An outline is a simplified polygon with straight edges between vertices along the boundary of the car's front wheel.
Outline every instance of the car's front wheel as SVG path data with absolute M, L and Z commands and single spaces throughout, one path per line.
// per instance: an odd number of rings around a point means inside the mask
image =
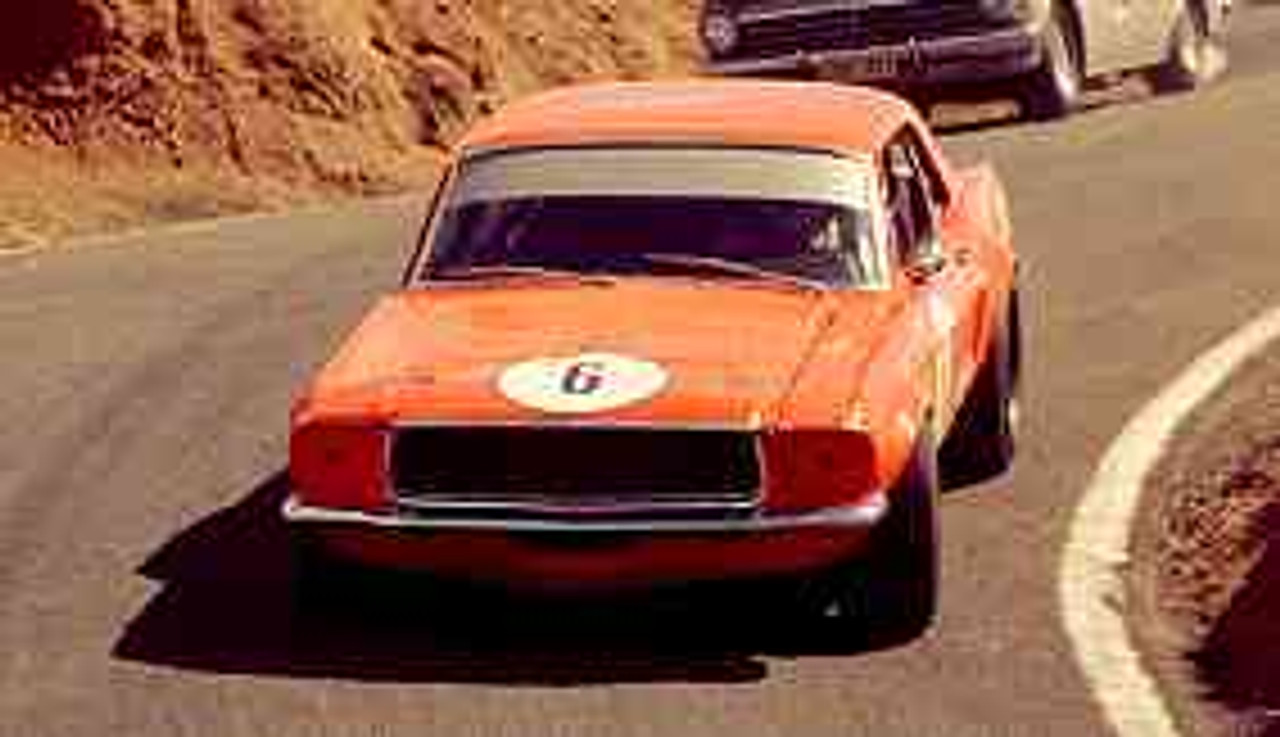
M 330 553 L 314 530 L 294 527 L 290 532 L 290 581 L 293 604 L 298 613 L 305 613 L 309 610 L 322 609 L 344 600 L 362 579 L 361 571 L 353 564 L 338 558 Z
M 939 487 L 936 444 L 928 424 L 923 423 L 908 463 L 890 493 L 888 513 L 872 532 L 869 549 L 865 555 L 832 573 L 823 613 L 845 629 L 844 635 L 882 642 L 904 642 L 923 634 L 932 624 L 936 615 L 940 572 L 938 504 Z
M 1191 90 L 1208 82 L 1225 67 L 1226 49 L 1220 38 L 1225 21 L 1226 4 L 1208 0 L 1208 6 L 1193 6 L 1187 2 L 1182 5 L 1171 33 L 1165 57 L 1150 73 L 1151 84 L 1157 92 L 1167 93 Z M 1216 13 L 1216 19 L 1210 18 L 1210 13 Z M 1217 8 L 1211 11 L 1200 8 Z
M 1010 468 L 1014 457 L 1019 419 L 1019 395 L 1021 352 L 1021 323 L 1018 293 L 1016 288 L 1010 292 L 1008 304 L 1002 317 L 993 325 L 985 356 L 972 386 L 965 398 L 941 451 L 943 474 L 948 486 L 974 483 L 995 477 Z
M 1041 40 L 1042 56 L 1041 65 L 1026 78 L 1022 88 L 1021 101 L 1025 116 L 1034 120 L 1051 120 L 1067 116 L 1079 106 L 1083 85 L 1083 75 L 1078 36 L 1068 13 L 1059 3 L 1055 5 Z

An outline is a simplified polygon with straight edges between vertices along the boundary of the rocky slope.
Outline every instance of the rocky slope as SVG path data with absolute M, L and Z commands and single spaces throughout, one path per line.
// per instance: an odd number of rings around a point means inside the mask
M 377 192 L 411 186 L 431 177 L 436 156 L 469 120 L 509 97 L 550 85 L 591 78 L 634 78 L 682 74 L 695 69 L 694 0 L 657 0 L 641 3 L 618 0 L 43 0 L 39 3 L 13 3 L 0 10 L 0 246 L 149 219 L 183 217 L 336 194 Z

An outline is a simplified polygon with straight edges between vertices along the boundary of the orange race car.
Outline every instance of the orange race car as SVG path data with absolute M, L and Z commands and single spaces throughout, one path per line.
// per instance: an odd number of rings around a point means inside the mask
M 832 621 L 919 634 L 934 617 L 938 574 L 938 473 L 984 479 L 1007 468 L 1013 453 L 1020 340 L 1013 254 L 1003 190 L 990 167 L 954 170 L 912 107 L 887 93 L 846 86 L 739 80 L 598 84 L 550 92 L 513 105 L 476 127 L 457 148 L 400 289 L 382 298 L 297 402 L 291 419 L 290 496 L 283 511 L 298 541 L 299 579 L 323 582 L 326 564 L 351 561 L 528 589 L 650 587 L 710 579 L 773 578 L 808 581 Z

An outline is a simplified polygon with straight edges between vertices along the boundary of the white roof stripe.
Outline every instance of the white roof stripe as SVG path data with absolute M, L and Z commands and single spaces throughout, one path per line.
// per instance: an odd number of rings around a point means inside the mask
M 869 161 L 816 151 L 764 148 L 670 146 L 624 146 L 527 149 L 490 154 L 466 161 L 450 200 L 453 207 L 478 202 L 533 197 L 570 196 L 665 196 L 758 199 L 825 203 L 867 209 L 874 186 L 874 170 Z

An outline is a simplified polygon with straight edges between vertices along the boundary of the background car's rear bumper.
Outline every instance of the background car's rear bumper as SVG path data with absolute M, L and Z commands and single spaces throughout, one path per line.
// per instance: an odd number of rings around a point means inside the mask
M 885 515 L 887 499 L 880 493 L 857 504 L 798 514 L 761 516 L 727 520 L 685 519 L 643 519 L 579 520 L 410 517 L 308 506 L 291 496 L 282 510 L 288 523 L 311 528 L 330 552 L 371 566 L 425 570 L 443 576 L 502 582 L 509 586 L 542 589 L 589 587 L 621 588 L 685 581 L 779 575 L 820 569 L 854 555 L 865 545 L 868 531 Z
M 1040 25 L 1028 25 L 984 33 L 860 49 L 835 49 L 828 51 L 799 52 L 780 56 L 710 62 L 709 69 L 717 74 L 736 75 L 793 74 L 846 81 L 908 86 L 968 83 L 1007 79 L 1032 71 L 1041 64 Z M 895 59 L 892 63 L 877 63 L 888 57 Z

